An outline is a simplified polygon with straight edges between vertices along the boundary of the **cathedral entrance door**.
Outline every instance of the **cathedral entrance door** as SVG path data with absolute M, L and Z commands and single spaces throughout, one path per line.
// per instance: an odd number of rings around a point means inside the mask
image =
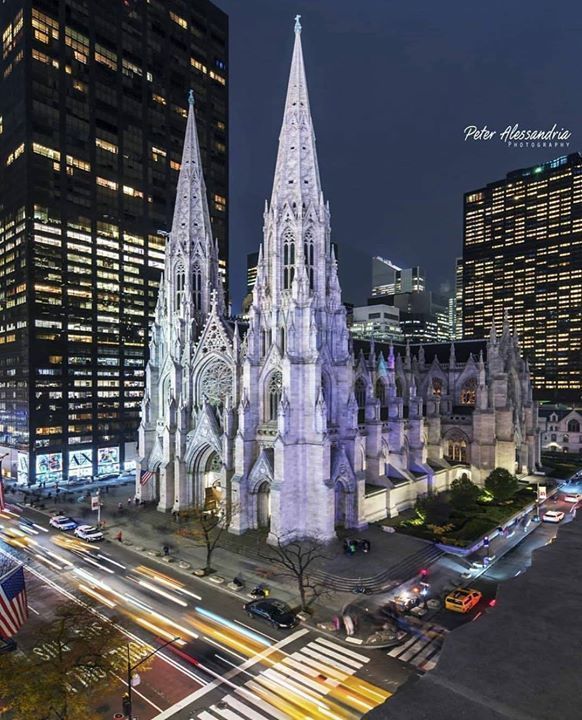
M 204 490 L 204 508 L 208 510 L 217 510 L 220 506 L 224 498 L 224 490 L 222 486 L 222 462 L 217 452 L 212 452 L 205 464 L 201 479 Z
M 259 487 L 257 495 L 257 523 L 259 528 L 264 527 L 269 527 L 271 514 L 270 484 L 265 480 Z

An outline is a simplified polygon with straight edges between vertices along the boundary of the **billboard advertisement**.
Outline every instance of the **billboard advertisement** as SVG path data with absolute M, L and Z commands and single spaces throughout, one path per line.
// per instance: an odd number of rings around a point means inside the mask
M 62 453 L 51 453 L 47 454 L 39 454 L 36 458 L 36 477 L 37 483 L 54 483 L 62 481 Z
M 90 477 L 93 473 L 93 456 L 92 449 L 88 449 L 84 450 L 79 450 L 69 451 L 69 477 Z
M 29 480 L 29 458 L 28 453 L 18 452 L 17 463 L 17 484 L 28 484 Z
M 119 458 L 119 446 L 113 447 L 99 448 L 97 451 L 98 469 L 97 471 L 99 475 L 103 475 L 113 473 L 119 473 L 120 469 Z

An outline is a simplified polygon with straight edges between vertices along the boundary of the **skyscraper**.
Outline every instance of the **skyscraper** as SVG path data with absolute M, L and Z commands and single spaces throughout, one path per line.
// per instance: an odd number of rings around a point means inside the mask
M 67 480 L 96 473 L 114 472 L 132 465 L 143 388 L 148 328 L 155 304 L 164 254 L 164 231 L 170 228 L 188 108 L 187 92 L 193 89 L 210 202 L 213 236 L 218 239 L 223 277 L 227 258 L 228 17 L 207 0 L 134 2 L 130 0 L 7 0 L 0 8 L 3 50 L 0 110 L 0 446 L 11 453 L 3 469 L 21 482 Z
M 525 354 L 529 361 L 534 385 L 539 398 L 572 399 L 579 397 L 582 374 L 581 346 L 582 334 L 582 204 L 582 154 L 574 153 L 537 166 L 511 172 L 505 178 L 464 195 L 464 242 L 462 264 L 462 308 L 463 338 L 483 338 L 488 334 L 492 317 L 500 330 L 506 312 L 513 331 L 519 337 Z

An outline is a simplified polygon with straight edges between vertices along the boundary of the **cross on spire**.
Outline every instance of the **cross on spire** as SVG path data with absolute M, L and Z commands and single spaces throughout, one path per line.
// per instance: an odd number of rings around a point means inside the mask
M 298 14 L 295 17 L 295 25 L 294 29 L 296 33 L 301 33 L 301 32 L 302 27 L 300 21 L 301 16 L 302 15 Z

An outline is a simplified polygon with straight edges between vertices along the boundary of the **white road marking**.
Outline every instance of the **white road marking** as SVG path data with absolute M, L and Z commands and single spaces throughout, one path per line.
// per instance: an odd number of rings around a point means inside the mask
M 232 707 L 239 712 L 239 717 L 243 716 L 252 720 L 268 720 L 265 715 L 257 712 L 250 707 L 245 705 L 235 698 L 231 696 L 226 696 L 223 701 Z
M 275 644 L 257 654 L 241 665 L 225 674 L 223 677 L 219 677 L 204 687 L 198 689 L 160 714 L 155 720 L 165 720 L 171 717 L 181 710 L 185 708 L 200 697 L 213 690 L 221 684 L 262 660 L 283 647 L 295 641 L 309 632 L 307 629 L 302 629 L 292 634 Z M 285 716 L 281 715 L 280 720 L 288 720 Z
M 324 638 L 317 638 L 316 642 L 337 650 L 338 651 L 347 655 L 350 657 L 365 663 L 369 662 L 370 658 L 338 644 Z

